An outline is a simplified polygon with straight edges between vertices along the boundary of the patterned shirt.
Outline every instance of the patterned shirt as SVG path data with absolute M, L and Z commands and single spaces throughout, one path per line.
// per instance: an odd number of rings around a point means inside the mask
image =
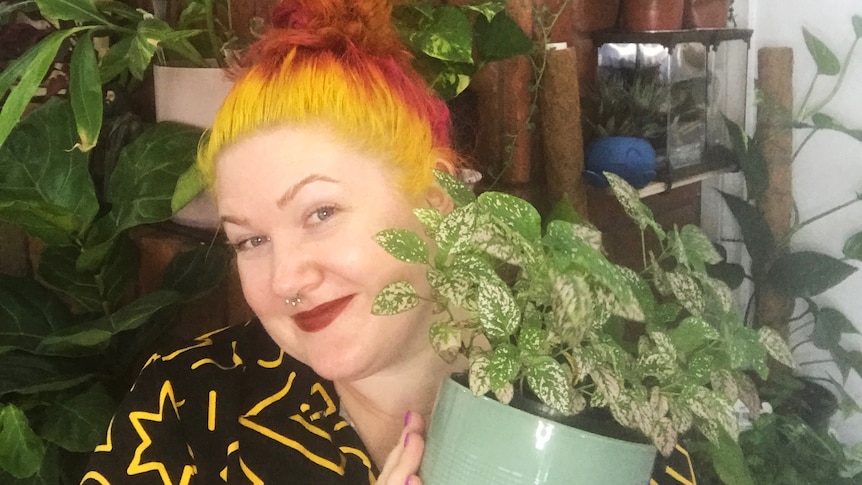
M 321 379 L 308 367 L 285 354 L 270 338 L 257 320 L 227 328 L 200 337 L 186 347 L 163 355 L 157 353 L 149 359 L 110 424 L 105 442 L 96 448 L 80 485 L 173 485 L 234 483 L 249 484 L 374 484 L 377 471 L 357 433 L 340 415 L 338 398 L 331 382 Z M 668 459 L 658 458 L 651 485 L 696 484 L 688 455 L 680 446 Z

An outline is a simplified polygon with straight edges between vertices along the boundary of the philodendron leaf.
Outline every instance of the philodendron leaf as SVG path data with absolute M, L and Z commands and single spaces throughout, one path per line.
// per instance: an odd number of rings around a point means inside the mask
M 480 60 L 490 62 L 530 53 L 533 48 L 533 42 L 520 27 L 504 10 L 494 15 L 490 21 L 484 16 L 477 19 L 475 24 L 476 38 L 476 51 Z
M 5 94 L 14 84 L 15 86 L 5 100 L 0 111 L 0 147 L 4 144 L 13 128 L 21 117 L 48 71 L 56 56 L 63 41 L 84 28 L 74 28 L 55 32 L 47 36 L 12 63 L 0 74 L 0 100 Z
M 572 400 L 571 395 L 572 389 L 566 372 L 562 365 L 551 357 L 543 356 L 534 359 L 527 363 L 525 370 L 528 385 L 540 400 L 553 409 L 567 415 L 571 413 Z
M 433 58 L 449 61 L 471 64 L 473 62 L 472 55 L 473 40 L 471 23 L 466 14 L 456 6 L 442 6 L 434 10 L 432 18 L 424 24 L 422 28 L 411 36 L 411 42 L 425 54 Z
M 70 315 L 65 305 L 49 291 L 29 278 L 18 278 L 0 274 L 0 354 L 16 349 L 31 351 L 35 350 L 42 338 L 67 325 Z
M 427 263 L 429 255 L 429 251 L 428 246 L 422 238 L 413 231 L 401 229 L 386 229 L 374 235 L 376 242 L 384 249 L 398 260 L 409 263 L 416 263 L 420 264 Z
M 419 299 L 412 285 L 405 281 L 399 281 L 386 285 L 377 295 L 372 305 L 372 314 L 377 315 L 393 315 L 401 313 L 413 308 L 419 303 Z
M 798 367 L 786 342 L 777 331 L 769 327 L 763 326 L 758 331 L 758 340 L 766 349 L 766 350 L 774 359 L 792 369 L 797 369 Z
M 809 297 L 817 295 L 839 284 L 856 271 L 855 267 L 823 253 L 811 251 L 799 251 L 783 255 L 772 266 L 767 276 L 768 281 L 772 286 L 786 295 L 798 297 Z
M 637 191 L 629 184 L 618 175 L 608 172 L 603 172 L 610 184 L 612 191 L 624 210 L 633 220 L 638 226 L 642 230 L 648 227 L 652 228 L 661 241 L 666 238 L 665 232 L 655 220 L 652 211 L 641 201 Z
M 763 266 L 774 249 L 774 241 L 773 236 L 763 216 L 756 207 L 750 204 L 745 200 L 731 194 L 720 192 L 730 210 L 739 224 L 745 244 L 755 266 Z
M 57 20 L 70 20 L 80 22 L 92 22 L 105 25 L 109 25 L 108 20 L 99 12 L 94 0 L 35 0 L 38 6 L 41 14 L 46 18 Z
M 453 201 L 456 207 L 462 207 L 474 202 L 477 198 L 472 190 L 449 173 L 439 170 L 434 170 L 434 176 L 436 181 Z
M 816 64 L 818 74 L 834 76 L 840 73 L 841 69 L 841 64 L 838 58 L 828 46 L 819 38 L 803 27 L 803 34 L 807 48 Z
M 508 194 L 497 192 L 485 192 L 478 197 L 478 205 L 490 215 L 493 220 L 512 229 L 529 241 L 537 241 L 541 236 L 541 217 L 536 208 L 526 201 Z
M 816 318 L 813 332 L 811 338 L 814 345 L 821 349 L 830 350 L 838 348 L 843 333 L 852 333 L 856 334 L 861 333 L 843 313 L 836 309 L 827 307 L 817 310 L 815 314 Z
M 173 122 L 160 122 L 153 125 L 124 149 L 110 180 L 110 191 L 113 201 L 111 212 L 94 225 L 78 264 L 80 269 L 91 269 L 99 265 L 112 246 L 115 238 L 126 229 L 139 225 L 160 222 L 168 219 L 173 213 L 171 204 L 178 179 L 194 162 L 202 130 L 195 127 Z
M 509 289 L 505 285 L 484 281 L 479 285 L 478 296 L 478 317 L 486 336 L 491 339 L 501 339 L 510 336 L 520 323 L 520 311 Z
M 87 230 L 99 208 L 93 183 L 89 173 L 87 155 L 72 149 L 77 140 L 72 111 L 68 102 L 52 98 L 21 121 L 0 149 L 0 218 L 14 222 L 33 236 L 41 239 L 48 245 L 72 245 Z
M 850 237 L 845 243 L 843 249 L 843 254 L 848 258 L 854 259 L 862 261 L 862 231 Z
M 29 477 L 37 473 L 41 467 L 46 450 L 45 445 L 42 440 L 38 437 L 30 426 L 29 421 L 22 410 L 12 404 L 7 404 L 0 409 L 0 468 L 5 470 L 14 477 L 21 479 Z
M 68 399 L 54 401 L 47 409 L 45 421 L 39 430 L 41 436 L 67 450 L 79 452 L 90 452 L 104 439 L 107 426 L 116 408 L 117 404 L 107 391 L 101 384 L 97 384 Z
M 78 149 L 86 153 L 95 146 L 98 140 L 102 124 L 103 114 L 103 98 L 97 58 L 95 49 L 90 33 L 78 39 L 72 54 L 70 69 L 69 92 L 79 137 Z

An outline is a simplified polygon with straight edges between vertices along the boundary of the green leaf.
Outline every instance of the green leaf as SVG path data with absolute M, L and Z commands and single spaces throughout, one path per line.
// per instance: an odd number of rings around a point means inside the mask
M 687 310 L 695 316 L 702 316 L 705 308 L 705 301 L 703 291 L 695 278 L 689 274 L 677 272 L 669 272 L 665 274 L 665 278 L 678 302 Z
M 230 271 L 233 252 L 225 245 L 211 245 L 200 243 L 194 247 L 181 252 L 174 257 L 163 272 L 161 289 L 179 292 L 186 299 L 194 299 L 206 295 L 218 287 L 225 279 Z
M 477 18 L 475 25 L 476 49 L 479 59 L 485 62 L 492 62 L 530 53 L 534 47 L 531 39 L 505 11 L 501 11 L 494 16 L 490 23 L 485 16 Z
M 563 194 L 562 198 L 555 203 L 547 217 L 548 222 L 559 220 L 573 224 L 582 224 L 585 222 L 583 217 L 576 211 L 574 206 L 569 197 L 568 194 Z
M 760 336 L 756 330 L 741 326 L 733 328 L 728 336 L 728 340 L 724 342 L 725 350 L 729 355 L 731 369 L 737 369 L 741 370 L 754 369 L 764 379 L 768 371 L 765 361 L 767 353 L 766 349 L 760 341 Z
M 843 254 L 848 258 L 854 259 L 862 261 L 862 232 L 859 232 L 850 237 L 845 243 L 843 249 Z
M 822 253 L 811 251 L 799 251 L 783 255 L 772 265 L 767 276 L 768 282 L 779 291 L 789 296 L 802 297 L 809 297 L 817 295 L 839 284 L 855 272 L 856 268 L 842 261 Z
M 463 207 L 477 200 L 476 196 L 471 189 L 449 173 L 439 170 L 434 170 L 435 179 L 437 183 L 447 194 L 453 201 L 456 207 Z
M 744 200 L 731 194 L 720 192 L 730 210 L 740 227 L 744 242 L 755 266 L 762 267 L 771 255 L 774 250 L 775 245 L 773 237 L 768 225 L 758 209 Z
M 721 259 L 713 244 L 699 227 L 689 224 L 683 227 L 680 233 L 680 240 L 684 248 L 689 263 L 693 269 L 700 271 L 705 271 L 705 265 L 718 263 Z
M 375 235 L 376 242 L 385 250 L 397 259 L 404 262 L 422 264 L 428 262 L 429 252 L 428 246 L 424 240 L 413 231 L 402 229 L 385 229 Z
M 478 290 L 478 307 L 477 311 L 479 319 L 485 334 L 489 339 L 499 339 L 508 337 L 514 332 L 520 321 L 520 312 L 509 288 L 502 284 L 482 282 Z
M 469 205 L 457 208 L 448 214 L 441 223 L 434 240 L 437 244 L 437 253 L 435 257 L 436 264 L 441 265 L 445 262 L 451 253 L 457 253 L 464 246 L 473 247 L 472 240 L 474 236 L 477 223 L 477 207 L 474 203 Z
M 70 20 L 78 22 L 93 22 L 99 24 L 106 25 L 110 24 L 106 18 L 101 14 L 95 4 L 94 0 L 35 0 L 42 15 L 47 18 L 58 20 Z
M 461 347 L 461 330 L 450 321 L 437 321 L 431 325 L 429 334 L 432 347 L 445 361 L 450 363 L 454 362 Z
M 819 309 L 815 313 L 815 324 L 811 338 L 814 345 L 820 349 L 831 350 L 838 347 L 843 333 L 851 333 L 858 334 L 859 331 L 842 312 L 836 309 L 827 307 Z
M 101 60 L 100 67 L 100 80 L 103 85 L 116 77 L 129 68 L 129 54 L 134 37 L 123 37 L 111 45 L 107 53 Z
M 628 215 L 638 226 L 642 231 L 648 227 L 652 228 L 661 241 L 666 238 L 665 232 L 655 220 L 652 212 L 640 199 L 638 192 L 629 184 L 618 175 L 608 172 L 602 172 L 608 180 L 613 193 L 624 210 Z
M 54 401 L 47 409 L 45 421 L 39 430 L 41 436 L 67 450 L 79 452 L 91 452 L 97 445 L 103 441 L 108 424 L 116 408 L 117 404 L 107 391 L 101 384 L 97 384 L 68 399 Z
M 48 444 L 44 457 L 41 464 L 41 468 L 36 474 L 24 479 L 17 479 L 0 469 L 0 483 L 11 485 L 55 485 L 61 482 L 60 474 L 61 470 L 58 461 L 58 448 L 54 445 Z
M 202 174 L 196 164 L 191 166 L 179 176 L 171 201 L 171 209 L 172 213 L 176 213 L 185 206 L 206 189 L 206 183 Z
M 443 219 L 443 214 L 438 209 L 422 208 L 418 208 L 413 211 L 418 220 L 425 226 L 426 234 L 434 238 Z
M 399 314 L 415 307 L 419 302 L 418 296 L 411 284 L 405 281 L 398 281 L 387 285 L 378 293 L 372 305 L 372 314 L 382 316 Z
M 22 410 L 12 404 L 8 404 L 0 408 L 0 467 L 15 477 L 21 479 L 29 477 L 35 474 L 40 470 L 46 450 L 45 445 L 32 429 L 27 418 Z
M 838 58 L 826 44 L 819 38 L 803 27 L 803 34 L 807 48 L 809 52 L 816 64 L 818 74 L 833 76 L 838 75 L 841 70 L 841 64 Z
M 432 18 L 423 25 L 421 29 L 414 33 L 409 40 L 423 53 L 431 57 L 447 61 L 473 63 L 472 50 L 473 44 L 472 27 L 468 17 L 461 9 L 453 6 L 442 6 L 433 10 Z
M 0 354 L 13 349 L 32 351 L 36 349 L 43 338 L 68 324 L 70 315 L 65 305 L 50 292 L 30 278 L 18 278 L 0 274 Z
M 72 360 L 41 356 L 23 352 L 10 352 L 0 356 L 0 396 L 6 397 L 11 394 L 26 395 L 63 390 L 71 388 L 91 379 L 95 376 L 84 374 Z
M 541 236 L 541 217 L 535 207 L 525 200 L 511 195 L 498 192 L 485 192 L 479 196 L 477 200 L 480 208 L 486 211 L 497 223 L 509 227 L 529 241 L 538 241 Z
M 491 390 L 490 383 L 490 377 L 487 371 L 487 367 L 489 363 L 489 358 L 483 353 L 475 353 L 470 357 L 469 368 L 469 386 L 473 395 L 480 396 L 486 394 Z
M 706 443 L 707 452 L 711 458 L 714 467 L 718 475 L 724 483 L 738 485 L 757 485 L 751 475 L 742 450 L 738 442 L 725 432 L 720 432 L 718 436 L 718 443 Z
M 683 319 L 677 327 L 669 333 L 673 346 L 680 352 L 684 354 L 688 354 L 699 348 L 709 344 L 712 341 L 719 339 L 719 332 L 708 322 L 700 318 L 691 316 Z
M 723 262 L 719 262 L 718 264 L 707 266 L 706 270 L 708 275 L 723 282 L 728 285 L 731 289 L 735 289 L 739 287 L 745 279 L 746 274 L 744 269 L 740 264 Z
M 125 230 L 138 225 L 160 222 L 168 219 L 173 214 L 171 204 L 178 179 L 194 162 L 202 129 L 174 122 L 159 122 L 150 127 L 124 149 L 110 180 L 110 191 L 113 201 L 111 212 L 94 226 L 86 242 L 85 249 L 78 264 L 81 269 L 93 268 L 101 262 L 110 249 L 115 238 Z
M 486 368 L 488 373 L 490 386 L 493 391 L 499 390 L 512 383 L 520 371 L 519 353 L 517 348 L 509 344 L 502 344 L 493 350 L 490 355 L 488 364 Z
M 49 245 L 71 245 L 89 227 L 99 208 L 93 183 L 89 173 L 87 155 L 72 149 L 77 140 L 72 111 L 69 103 L 53 98 L 30 114 L 19 124 L 0 148 L 0 218 L 16 223 L 32 236 L 39 238 Z
M 59 31 L 50 34 L 9 65 L 0 75 L 0 100 L 4 97 L 5 93 L 18 81 L 4 102 L 0 111 L 0 146 L 4 145 L 14 126 L 20 119 L 30 101 L 36 92 L 54 60 L 64 40 L 82 28 Z
M 769 354 L 777 361 L 792 369 L 797 369 L 798 367 L 786 342 L 777 331 L 769 327 L 764 326 L 758 329 L 759 340 Z
M 80 140 L 78 148 L 83 152 L 87 152 L 95 146 L 98 140 L 102 124 L 103 112 L 103 100 L 99 70 L 95 49 L 90 33 L 78 39 L 71 58 L 69 88 L 71 102 L 76 122 L 77 130 Z
M 856 37 L 857 39 L 862 38 L 862 16 L 858 15 L 853 15 L 852 19 L 852 23 Z
M 526 376 L 528 385 L 540 400 L 553 409 L 566 415 L 570 414 L 570 408 L 572 401 L 571 394 L 572 390 L 565 370 L 561 364 L 550 357 L 544 356 L 532 360 L 526 363 Z
M 767 165 L 759 144 L 756 140 L 748 136 L 743 127 L 725 116 L 724 120 L 730 137 L 733 150 L 737 157 L 745 179 L 747 192 L 750 199 L 759 200 L 767 188 L 769 183 Z

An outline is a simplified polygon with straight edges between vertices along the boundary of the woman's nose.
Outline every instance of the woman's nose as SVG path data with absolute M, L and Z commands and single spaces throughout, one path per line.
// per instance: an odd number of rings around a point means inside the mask
M 272 274 L 272 287 L 275 294 L 284 299 L 294 299 L 304 293 L 308 297 L 308 291 L 321 283 L 321 271 L 313 246 L 305 246 L 296 242 L 290 243 L 285 241 L 280 243 L 276 241 L 273 245 Z

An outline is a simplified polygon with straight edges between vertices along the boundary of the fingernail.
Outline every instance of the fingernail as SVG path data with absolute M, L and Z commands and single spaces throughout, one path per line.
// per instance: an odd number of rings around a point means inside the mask
M 405 448 L 408 444 L 410 435 L 409 433 L 405 435 L 404 446 Z
M 412 476 L 408 476 L 405 482 L 405 485 L 410 485 L 412 482 Z
M 411 419 L 411 412 L 408 410 L 405 415 L 404 420 L 404 424 L 405 426 L 409 424 Z

